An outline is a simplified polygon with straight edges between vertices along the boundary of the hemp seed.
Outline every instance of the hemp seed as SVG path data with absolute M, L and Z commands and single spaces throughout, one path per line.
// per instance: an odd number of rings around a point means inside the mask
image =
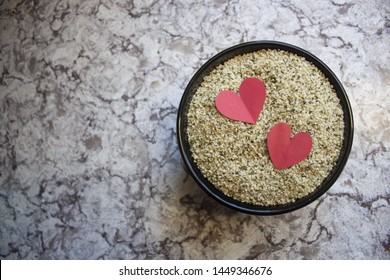
M 344 126 L 342 107 L 333 86 L 320 70 L 304 58 L 283 50 L 267 49 L 234 57 L 214 69 L 203 81 L 190 102 L 188 113 L 187 133 L 193 159 L 204 176 L 218 189 L 237 200 L 256 205 L 269 206 L 290 203 L 311 193 L 322 183 L 336 163 L 342 147 Z M 215 98 L 222 90 L 232 90 L 237 92 L 242 80 L 251 77 L 260 78 L 266 85 L 266 101 L 256 124 L 248 124 L 231 120 L 221 115 L 215 107 Z M 270 159 L 266 143 L 269 130 L 279 122 L 289 123 L 294 134 L 303 131 L 309 132 L 313 140 L 313 147 L 309 156 L 303 161 L 286 169 L 275 169 Z

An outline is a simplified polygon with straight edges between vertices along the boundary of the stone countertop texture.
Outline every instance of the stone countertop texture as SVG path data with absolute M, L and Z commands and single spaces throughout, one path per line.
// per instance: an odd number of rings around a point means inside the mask
M 0 2 L 0 246 L 0 259 L 390 259 L 390 2 L 386 0 L 328 0 L 316 1 L 293 0 L 232 1 L 78 0 L 10 1 L 4 0 Z M 191 77 L 202 64 L 221 50 L 236 44 L 254 40 L 275 40 L 294 44 L 315 54 L 331 68 L 343 83 L 352 104 L 355 122 L 355 136 L 350 158 L 341 176 L 331 189 L 317 201 L 302 209 L 284 215 L 267 217 L 253 216 L 236 212 L 218 204 L 202 191 L 184 169 L 176 139 L 176 113 L 182 94 Z

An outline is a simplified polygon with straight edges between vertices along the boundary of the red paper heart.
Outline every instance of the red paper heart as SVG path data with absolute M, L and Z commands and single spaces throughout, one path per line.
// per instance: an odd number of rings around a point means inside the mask
M 308 157 L 312 148 L 312 139 L 310 135 L 306 132 L 301 132 L 297 134 L 291 139 L 291 129 L 289 125 L 285 123 L 281 122 L 273 126 L 268 134 L 267 143 L 270 156 L 275 168 L 279 169 L 283 168 L 287 168 L 302 161 Z
M 239 95 L 232 91 L 224 91 L 220 92 L 216 98 L 215 104 L 217 109 L 221 114 L 230 119 L 250 123 L 255 124 L 258 118 L 263 107 L 265 101 L 266 93 L 265 87 L 262 81 L 256 78 L 246 78 L 241 84 L 239 90 Z

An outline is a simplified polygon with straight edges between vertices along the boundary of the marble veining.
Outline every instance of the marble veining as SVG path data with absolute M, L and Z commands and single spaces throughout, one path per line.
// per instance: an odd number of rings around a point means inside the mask
M 390 2 L 386 0 L 355 0 L 309 1 L 297 0 L 227 1 L 219 0 L 209 1 L 45 0 L 41 1 L 1 0 L 0 8 L 0 259 L 390 259 L 390 90 Z M 208 59 L 219 51 L 238 43 L 262 39 L 283 41 L 307 49 L 328 64 L 343 83 L 351 101 L 355 119 L 355 138 L 350 158 L 341 176 L 328 193 L 312 204 L 292 213 L 271 217 L 258 217 L 235 212 L 216 203 L 198 188 L 183 166 L 176 142 L 176 113 L 184 89 L 195 71 Z

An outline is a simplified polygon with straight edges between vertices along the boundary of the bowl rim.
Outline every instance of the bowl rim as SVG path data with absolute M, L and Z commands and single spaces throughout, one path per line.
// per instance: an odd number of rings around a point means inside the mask
M 206 61 L 196 72 L 191 79 L 184 91 L 178 109 L 176 126 L 178 146 L 185 166 L 188 172 L 202 190 L 219 203 L 233 209 L 247 214 L 260 215 L 278 215 L 294 211 L 306 206 L 316 200 L 329 190 L 339 177 L 347 162 L 352 146 L 354 130 L 354 126 L 352 110 L 349 99 L 343 86 L 337 77 L 329 67 L 317 57 L 311 53 L 297 46 L 279 41 L 260 40 L 258 41 L 252 41 L 238 44 L 221 51 Z M 302 57 L 314 64 L 328 79 L 335 89 L 344 113 L 344 138 L 342 148 L 338 159 L 331 172 L 315 190 L 304 197 L 292 202 L 285 204 L 273 206 L 264 206 L 251 204 L 240 201 L 226 195 L 206 179 L 200 172 L 193 160 L 189 150 L 186 146 L 185 137 L 186 137 L 184 112 L 185 114 L 185 106 L 190 96 L 194 91 L 194 87 L 202 82 L 204 77 L 208 75 L 215 67 L 235 56 L 257 51 L 262 49 L 275 49 L 284 50 Z M 252 49 L 251 51 L 244 51 Z

